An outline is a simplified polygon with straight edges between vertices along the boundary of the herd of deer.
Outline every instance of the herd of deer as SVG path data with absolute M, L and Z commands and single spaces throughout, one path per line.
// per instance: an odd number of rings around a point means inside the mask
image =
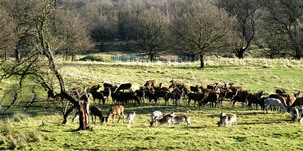
M 94 124 L 96 121 L 96 117 L 98 117 L 100 121 L 101 124 L 105 122 L 107 124 L 110 120 L 110 118 L 114 124 L 114 117 L 116 116 L 120 117 L 119 118 L 117 122 L 118 124 L 121 118 L 123 118 L 123 122 L 125 117 L 124 115 L 124 106 L 122 105 L 113 105 L 108 112 L 107 117 L 105 117 L 103 116 L 100 108 L 96 106 L 90 106 L 89 109 L 89 114 L 91 115 L 92 121 Z M 187 123 L 187 127 L 191 125 L 190 121 L 190 117 L 185 115 L 177 116 L 176 117 L 174 112 L 173 112 L 169 114 L 164 114 L 166 115 L 162 116 L 163 115 L 161 111 L 155 111 L 151 114 L 150 125 L 151 127 L 157 120 L 158 122 L 159 127 L 160 126 L 164 124 L 174 125 L 174 123 L 178 123 L 178 128 L 180 124 L 180 123 L 185 122 Z M 128 113 L 127 117 L 128 123 L 128 127 L 132 126 L 131 125 L 131 124 L 135 124 L 135 118 L 136 114 L 135 111 L 131 111 L 133 112 Z M 74 123 L 79 117 L 78 111 L 75 116 L 72 120 Z
M 300 91 L 292 96 L 288 95 L 283 89 L 277 89 L 275 94 L 271 94 L 267 97 L 264 97 L 263 91 L 253 94 L 248 92 L 241 87 L 234 86 L 233 83 L 229 84 L 225 84 L 221 86 L 217 83 L 213 85 L 208 85 L 205 89 L 201 86 L 191 86 L 172 80 L 170 87 L 164 87 L 162 82 L 156 87 L 156 80 L 149 80 L 139 89 L 134 91 L 131 89 L 132 84 L 128 83 L 122 84 L 118 86 L 106 83 L 103 84 L 104 90 L 98 91 L 102 87 L 99 85 L 95 85 L 90 87 L 86 92 L 92 93 L 94 103 L 97 98 L 100 106 L 100 100 L 104 104 L 108 97 L 111 97 L 113 101 L 117 104 L 110 108 L 106 117 L 103 116 L 100 109 L 96 106 L 90 106 L 90 113 L 92 116 L 92 122 L 95 122 L 97 116 L 102 124 L 104 122 L 108 123 L 110 120 L 114 121 L 114 116 L 119 116 L 118 123 L 122 117 L 124 120 L 124 107 L 123 105 L 132 100 L 139 104 L 147 98 L 150 102 L 154 101 L 156 104 L 161 97 L 165 102 L 165 106 L 169 100 L 173 100 L 173 104 L 176 105 L 180 104 L 181 97 L 187 97 L 188 99 L 187 105 L 190 105 L 191 100 L 193 100 L 195 105 L 198 101 L 198 107 L 209 105 L 216 107 L 218 103 L 222 103 L 223 100 L 230 99 L 233 105 L 237 102 L 248 103 L 247 106 L 251 108 L 254 103 L 257 110 L 259 105 L 267 112 L 268 107 L 274 107 L 271 109 L 279 109 L 285 112 L 288 111 L 291 113 L 293 121 L 303 121 L 303 116 L 301 116 L 303 112 L 303 102 Z M 185 115 L 177 116 L 173 113 L 163 115 L 161 111 L 155 111 L 151 114 L 150 125 L 151 127 L 157 121 L 159 126 L 160 126 L 166 123 L 170 126 L 171 124 L 185 122 L 189 126 L 191 125 L 189 117 Z M 236 124 L 236 114 L 226 114 L 222 112 L 220 115 L 220 119 L 217 126 L 224 126 Z M 136 114 L 134 111 L 127 115 L 128 124 L 129 128 L 133 122 L 133 125 Z M 71 93 L 79 94 L 79 88 L 77 89 L 71 89 Z M 295 108 L 300 105 L 299 109 Z M 76 116 L 73 120 L 74 120 L 78 117 Z

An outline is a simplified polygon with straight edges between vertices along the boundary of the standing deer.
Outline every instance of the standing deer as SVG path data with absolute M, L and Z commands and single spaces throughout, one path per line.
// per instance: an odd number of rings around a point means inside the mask
M 104 121 L 104 118 L 102 114 L 101 109 L 95 106 L 90 106 L 89 108 L 91 116 L 92 116 L 92 122 L 94 123 L 96 119 L 96 117 L 100 117 L 99 118 L 101 125 Z
M 101 111 L 101 109 L 96 106 L 90 106 L 89 108 L 89 112 L 91 113 L 89 113 L 92 117 L 92 122 L 95 123 L 96 117 L 100 117 L 99 118 L 101 125 L 104 121 L 105 116 L 104 118 Z M 76 122 L 74 121 L 77 120 L 79 117 L 79 112 L 76 112 L 76 113 L 73 119 L 72 118 L 72 122 Z
M 112 120 L 112 123 L 114 123 L 114 117 L 115 115 L 119 116 L 119 118 L 117 122 L 117 124 L 120 120 L 121 116 L 122 116 L 124 120 L 124 112 L 123 114 L 124 110 L 124 106 L 122 105 L 116 105 L 112 107 L 111 107 L 107 115 L 107 122 L 105 123 L 108 123 L 111 116 Z
M 151 117 L 149 121 L 150 123 L 150 127 L 154 125 L 152 124 L 157 121 L 156 120 L 160 118 L 162 116 L 162 112 L 160 111 L 154 111 L 151 115 Z
M 135 124 L 135 123 L 134 119 L 136 114 L 135 111 L 131 111 L 133 112 L 128 113 L 127 118 L 128 122 L 128 126 L 129 128 L 131 123 Z
M 227 114 L 226 116 L 226 114 L 222 112 L 220 115 L 220 121 L 218 123 L 219 128 L 221 126 L 226 126 L 231 125 L 229 126 L 236 124 L 236 114 Z
M 159 126 L 159 127 L 164 124 L 168 124 L 169 128 L 171 124 L 174 126 L 174 119 L 175 115 L 173 111 L 172 113 L 164 115 L 163 118 L 162 118 L 158 120 Z
M 181 122 L 186 122 L 188 128 L 188 126 L 191 126 L 190 117 L 185 115 L 181 115 L 183 116 L 178 116 L 174 117 L 173 121 L 174 119 L 174 123 L 178 123 L 178 127 L 179 127 Z

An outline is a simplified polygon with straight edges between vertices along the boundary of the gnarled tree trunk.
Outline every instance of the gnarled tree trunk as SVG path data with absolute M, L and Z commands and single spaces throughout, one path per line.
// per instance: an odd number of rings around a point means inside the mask
M 79 104 L 80 102 L 79 109 L 79 121 L 80 125 L 79 129 L 82 130 L 91 130 L 89 123 L 89 103 L 85 101 L 80 101 Z

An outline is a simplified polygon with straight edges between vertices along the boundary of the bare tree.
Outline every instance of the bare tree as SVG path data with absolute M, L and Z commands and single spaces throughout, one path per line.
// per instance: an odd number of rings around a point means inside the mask
M 72 57 L 72 61 L 74 61 L 76 56 L 76 54 L 86 51 L 94 46 L 90 39 L 89 33 L 87 27 L 87 23 L 81 18 L 79 13 L 72 11 L 61 9 L 56 9 L 55 15 L 52 16 L 55 21 L 54 24 L 48 24 L 48 26 L 53 26 L 53 28 L 51 27 L 47 27 L 54 30 L 53 31 L 53 37 L 59 37 L 59 38 L 56 42 L 57 47 L 55 49 L 56 52 L 61 53 L 67 57 L 67 55 L 71 55 Z
M 3 9 L 4 7 L 6 11 L 10 13 L 9 16 L 11 16 L 14 21 L 14 23 L 17 24 L 13 27 L 15 27 L 14 32 L 17 37 L 17 44 L 14 51 L 15 51 L 15 59 L 18 61 L 22 56 L 25 52 L 27 48 L 28 47 L 32 45 L 33 39 L 32 31 L 34 27 L 34 19 L 31 14 L 35 14 L 35 10 L 34 8 L 38 5 L 25 0 L 4 0 L 0 2 L 1 5 Z
M 177 43 L 181 46 L 186 49 L 188 49 L 197 54 L 200 58 L 200 68 L 204 68 L 204 55 L 206 51 L 215 50 L 220 48 L 225 45 L 224 41 L 230 29 L 230 21 L 227 15 L 220 11 L 213 5 L 208 2 L 202 1 L 191 1 L 193 2 L 187 5 L 190 7 L 179 16 L 174 18 L 172 30 L 177 39 Z
M 79 101 L 66 91 L 65 84 L 64 80 L 58 69 L 55 59 L 54 54 L 53 47 L 55 47 L 51 42 L 54 37 L 51 33 L 52 29 L 49 29 L 51 23 L 52 25 L 51 15 L 54 11 L 54 0 L 48 0 L 42 1 L 38 0 L 36 1 L 30 1 L 31 3 L 36 4 L 35 6 L 36 13 L 30 14 L 32 19 L 34 18 L 33 28 L 31 30 L 32 35 L 35 40 L 34 46 L 27 48 L 26 52 L 22 58 L 17 62 L 13 61 L 1 61 L 1 80 L 10 78 L 14 77 L 18 77 L 19 81 L 19 87 L 23 88 L 22 87 L 23 83 L 28 79 L 32 79 L 43 86 L 48 91 L 54 93 L 55 89 L 59 91 L 58 95 L 61 99 L 65 99 L 69 101 L 72 105 L 63 115 L 63 123 L 67 123 L 67 118 L 73 109 L 77 108 L 81 111 L 84 111 L 80 119 L 80 129 L 85 130 L 90 128 L 87 118 L 88 114 L 87 110 L 84 110 L 88 104 L 88 97 L 84 98 L 84 102 Z M 58 88 L 52 86 L 53 82 L 57 84 Z
M 258 10 L 260 10 L 260 5 L 258 0 L 219 0 L 216 4 L 218 7 L 223 9 L 231 16 L 235 17 L 237 21 L 237 25 L 235 28 L 237 36 L 233 42 L 233 49 L 237 57 L 241 59 L 244 58 L 244 54 L 249 48 L 253 39 L 255 38 L 256 30 L 256 25 L 257 21 L 260 17 L 261 16 Z
M 148 10 L 146 10 L 138 14 L 134 14 L 129 16 L 123 21 L 122 21 L 124 28 L 123 28 L 126 38 L 130 40 L 136 40 L 140 46 L 141 51 L 138 52 L 140 52 L 148 55 L 149 57 L 149 61 L 152 62 L 157 55 L 166 48 L 166 44 L 168 27 L 169 22 L 168 18 L 155 8 Z
M 11 50 L 10 52 L 9 50 L 14 47 L 16 42 L 17 38 L 14 32 L 15 27 L 16 25 L 13 20 L 9 15 L 5 9 L 1 7 L 0 8 L 0 32 L 1 30 L 0 39 L 0 49 L 1 53 L 0 55 L 2 55 L 4 56 L 4 60 L 7 60 L 7 56 L 8 54 L 12 54 Z
M 302 23 L 303 15 L 303 1 L 299 0 L 285 1 L 287 0 L 270 0 L 266 1 L 264 0 L 262 3 L 265 11 L 265 15 L 263 19 L 264 25 L 265 30 L 267 34 L 267 43 L 272 50 L 277 51 L 282 51 L 289 55 L 294 57 L 296 59 L 300 59 L 302 56 L 302 51 L 303 43 L 302 45 L 303 35 L 303 27 Z

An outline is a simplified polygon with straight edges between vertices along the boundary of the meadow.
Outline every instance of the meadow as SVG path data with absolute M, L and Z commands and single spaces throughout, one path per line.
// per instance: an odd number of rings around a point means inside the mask
M 208 106 L 200 108 L 186 105 L 186 99 L 182 100 L 180 106 L 165 105 L 162 99 L 159 104 L 146 101 L 140 106 L 130 103 L 125 106 L 125 114 L 136 110 L 135 124 L 128 128 L 126 122 L 104 124 L 92 123 L 93 131 L 75 131 L 80 124 L 70 122 L 74 114 L 69 115 L 69 121 L 66 125 L 61 124 L 63 118 L 60 110 L 46 105 L 46 91 L 39 90 L 38 102 L 26 111 L 21 111 L 27 99 L 31 99 L 31 94 L 26 92 L 16 105 L 6 112 L 0 111 L 0 150 L 16 149 L 27 150 L 303 150 L 302 124 L 291 122 L 291 117 L 289 113 L 279 113 L 271 111 L 265 115 L 262 110 L 250 109 L 239 104 L 232 108 L 231 102 L 225 101 L 221 106 L 214 108 Z M 169 85 L 169 81 L 173 79 L 189 85 L 200 85 L 204 86 L 216 83 L 233 82 L 237 86 L 241 86 L 252 93 L 262 90 L 268 94 L 274 93 L 276 88 L 284 88 L 290 94 L 303 90 L 303 82 L 302 78 L 303 68 L 303 61 L 284 59 L 244 59 L 240 60 L 229 58 L 207 57 L 205 69 L 199 69 L 199 63 L 141 63 L 137 62 L 125 63 L 73 62 L 60 62 L 60 71 L 64 76 L 67 85 L 70 89 L 75 86 L 107 82 L 116 84 L 129 82 L 133 84 L 133 88 L 136 89 L 143 85 L 147 80 L 154 79 L 158 82 L 163 82 L 165 87 Z M 185 123 L 170 128 L 166 125 L 149 127 L 149 119 L 150 113 L 156 109 L 166 113 L 173 111 L 177 114 L 185 114 L 191 117 L 192 126 L 187 128 Z M 222 127 L 217 126 L 219 115 L 222 111 L 237 114 L 238 121 L 236 126 Z M 15 82 L 11 81 L 4 81 L 0 84 L 3 98 L 1 102 L 3 108 L 10 103 L 10 95 L 4 95 L 7 86 Z M 112 103 L 110 99 L 105 105 L 101 105 L 102 112 L 105 116 Z

